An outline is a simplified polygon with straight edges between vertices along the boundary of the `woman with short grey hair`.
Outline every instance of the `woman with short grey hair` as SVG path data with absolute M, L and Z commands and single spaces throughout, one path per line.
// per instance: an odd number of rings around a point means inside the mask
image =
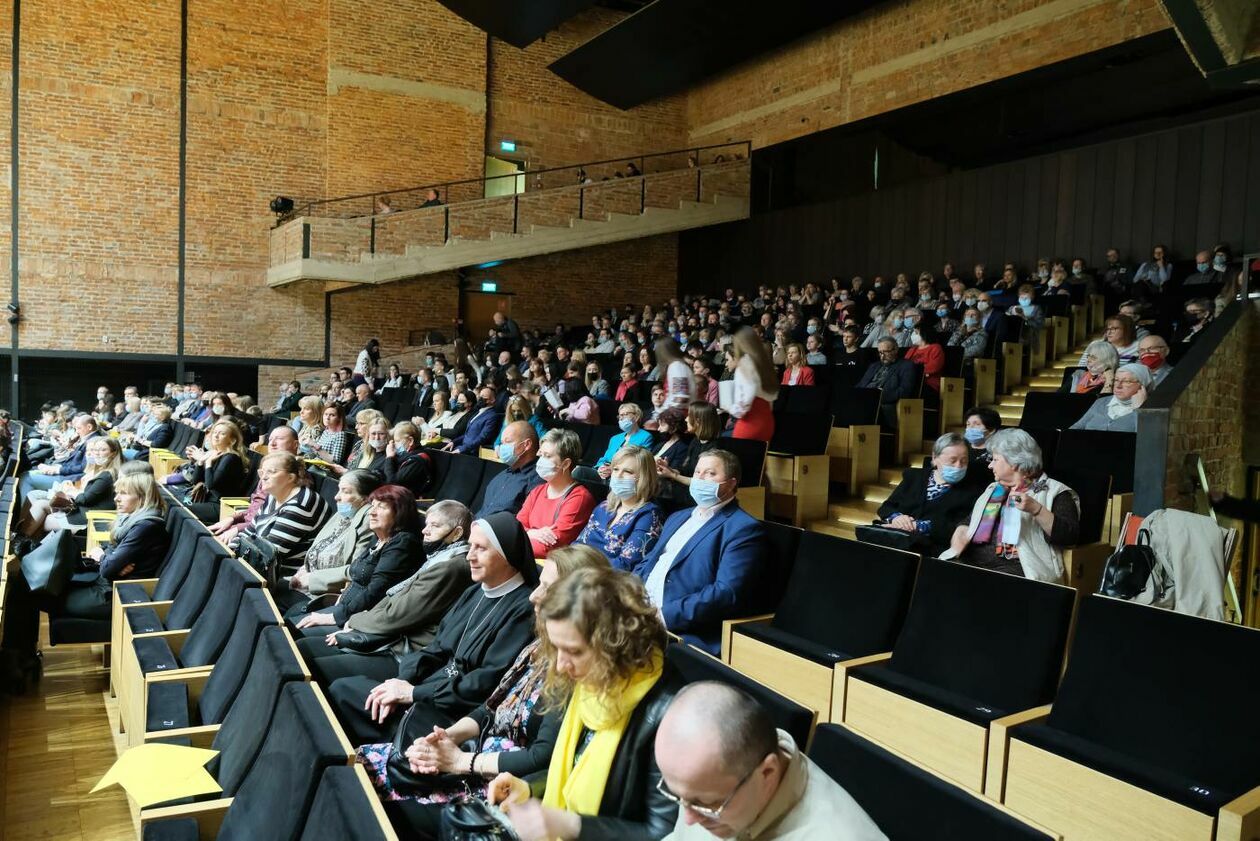
M 969 471 L 970 450 L 965 439 L 957 433 L 946 433 L 935 440 L 930 470 L 912 466 L 903 472 L 902 480 L 879 509 L 876 525 L 903 532 L 905 536 L 893 536 L 877 530 L 862 539 L 873 538 L 872 542 L 884 542 L 937 556 L 948 547 L 955 527 L 966 516 L 982 486 L 982 480 L 976 478 L 977 469 Z M 882 536 L 890 539 L 878 540 Z
M 1120 363 L 1119 355 L 1115 347 L 1105 340 L 1095 340 L 1088 345 L 1081 359 L 1081 364 L 1085 369 L 1074 373 L 1069 387 L 1070 393 L 1085 394 L 1110 394 L 1115 373 Z
M 969 522 L 959 526 L 954 533 L 949 550 L 941 556 L 984 568 L 1043 581 L 1062 583 L 1065 578 L 1062 549 L 1076 544 L 1079 533 L 1079 500 L 1075 491 L 1044 474 L 1042 453 L 1036 441 L 1025 430 L 1010 428 L 993 433 L 986 446 L 992 457 L 990 467 L 996 480 L 975 501 Z
M 530 540 L 535 559 L 545 557 L 552 549 L 572 543 L 584 528 L 597 502 L 594 496 L 573 477 L 573 471 L 582 453 L 582 446 L 576 433 L 567 429 L 554 429 L 544 435 L 539 445 L 535 470 L 544 481 L 529 493 L 517 516 Z

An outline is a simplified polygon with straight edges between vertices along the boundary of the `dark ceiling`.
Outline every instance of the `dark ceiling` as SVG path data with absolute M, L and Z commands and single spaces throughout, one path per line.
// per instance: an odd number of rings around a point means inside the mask
M 506 8 L 502 0 L 439 0 L 444 6 L 485 32 L 519 48 L 524 48 L 562 23 L 587 8 L 595 5 L 595 0 L 524 0 L 512 3 L 510 8 Z
M 876 5 L 880 0 L 780 0 L 772 4 L 750 0 L 728 0 L 720 4 L 705 0 L 656 0 L 550 65 L 550 69 L 579 89 L 623 110 L 685 89 L 710 76 Z
M 765 181 L 773 181 L 773 206 L 817 201 L 872 189 L 874 149 L 880 149 L 880 187 L 884 187 L 957 169 L 972 168 L 1148 132 L 1260 105 L 1260 93 L 1251 89 L 1214 88 L 1195 68 L 1172 29 L 1134 41 L 757 151 L 753 160 Z

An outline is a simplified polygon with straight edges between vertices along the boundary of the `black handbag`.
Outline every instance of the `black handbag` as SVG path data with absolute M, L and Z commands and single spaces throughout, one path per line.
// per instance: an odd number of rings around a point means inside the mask
M 374 653 L 390 647 L 402 637 L 398 634 L 387 634 L 371 633 L 355 630 L 336 632 L 337 646 L 342 649 L 353 651 L 359 653 Z
M 878 525 L 864 525 L 855 527 L 855 536 L 860 541 L 877 545 L 913 552 L 922 552 L 926 547 L 926 542 L 920 534 Z
M 439 836 L 439 841 L 518 841 L 519 837 L 503 813 L 498 809 L 489 805 L 479 798 L 469 797 L 447 803 L 442 812 Z
M 73 533 L 68 530 L 56 530 L 45 537 L 38 545 L 21 557 L 21 569 L 30 591 L 33 595 L 57 598 L 63 594 L 76 570 L 79 554 Z
M 1158 562 L 1154 552 L 1149 544 L 1150 532 L 1146 529 L 1139 529 L 1135 544 L 1122 546 L 1108 558 L 1104 568 L 1099 593 L 1106 596 L 1130 600 L 1135 598 L 1143 592 L 1155 571 Z M 1157 598 L 1163 594 L 1157 591 Z
M 386 774 L 392 787 L 397 790 L 425 792 L 436 788 L 447 790 L 460 787 L 464 782 L 464 776 L 459 774 L 416 774 L 411 768 L 405 752 L 413 741 L 427 733 L 410 733 L 411 721 L 417 705 L 412 704 L 399 721 L 395 733 L 391 750 L 386 766 Z
M 276 572 L 277 568 L 276 551 L 276 546 L 264 538 L 243 534 L 238 538 L 235 551 L 238 557 L 245 562 L 261 575 L 270 587 L 274 587 L 277 579 Z

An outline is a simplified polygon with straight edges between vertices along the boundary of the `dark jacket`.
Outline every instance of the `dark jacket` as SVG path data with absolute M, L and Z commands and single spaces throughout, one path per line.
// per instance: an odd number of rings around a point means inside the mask
M 277 413 L 282 414 L 296 412 L 300 409 L 299 402 L 305 395 L 299 392 L 294 393 L 286 396 L 281 402 Z
M 245 467 L 240 458 L 234 453 L 228 452 L 216 458 L 208 467 L 198 464 L 194 471 L 194 482 L 204 483 L 207 491 L 205 502 L 216 503 L 224 496 L 241 496 L 247 492 L 247 475 Z
M 155 576 L 165 557 L 170 543 L 170 537 L 163 519 L 144 519 L 134 524 L 118 543 L 109 547 L 100 561 L 100 570 L 94 586 L 98 595 L 105 596 L 111 593 L 113 581 L 129 578 L 150 578 Z M 134 567 L 124 575 L 124 570 L 129 566 Z
M 424 497 L 432 484 L 433 474 L 432 458 L 426 453 L 418 450 L 414 452 L 398 453 L 391 458 L 387 457 L 381 464 L 381 471 L 387 483 L 399 485 L 410 490 L 417 499 Z
M 427 420 L 432 413 L 433 405 L 433 397 L 438 388 L 433 382 L 426 386 L 422 386 L 417 383 L 416 388 L 416 394 L 412 404 L 411 411 L 412 416 L 417 416 Z
M 486 486 L 481 508 L 476 512 L 476 517 L 483 518 L 501 511 L 507 511 L 515 514 L 519 512 L 530 492 L 543 481 L 536 471 L 536 460 L 531 459 L 528 463 L 518 463 L 494 476 Z
M 409 532 L 398 532 L 385 541 L 367 549 L 351 562 L 348 571 L 349 582 L 331 611 L 338 626 L 343 626 L 352 615 L 372 608 L 382 599 L 389 588 L 411 576 L 424 561 L 423 543 L 419 538 Z
M 878 510 L 879 518 L 887 520 L 898 514 L 905 514 L 917 520 L 931 520 L 931 526 L 925 537 L 934 556 L 947 549 L 956 526 L 968 521 L 976 499 L 985 486 L 985 481 L 973 481 L 973 476 L 980 476 L 980 471 L 970 469 L 962 481 L 934 500 L 927 501 L 927 488 L 930 469 L 916 467 L 903 470 L 902 480 Z
M 142 445 L 135 448 L 146 453 L 149 447 L 156 448 L 165 448 L 169 446 L 174 437 L 175 425 L 173 421 L 168 420 L 154 426 L 149 432 L 147 439 L 149 443 L 148 448 Z
M 477 455 L 479 448 L 491 446 L 502 424 L 503 415 L 492 407 L 480 412 L 469 422 L 463 433 L 452 437 L 455 451 L 466 454 Z
M 658 791 L 661 775 L 656 763 L 654 745 L 657 729 L 668 707 L 685 682 L 667 663 L 662 676 L 636 707 L 630 718 L 612 762 L 598 816 L 582 816 L 578 841 L 655 841 L 668 835 L 673 829 L 678 817 L 678 807 Z M 546 772 L 530 779 L 532 795 L 541 798 L 546 786 Z
M 913 364 L 907 360 L 899 359 L 893 363 L 882 385 L 881 403 L 894 404 L 901 399 L 914 397 L 917 378 Z M 875 376 L 882 362 L 874 362 L 867 370 L 856 387 L 863 388 L 874 387 Z
M 366 400 L 355 402 L 346 413 L 346 421 L 352 422 L 359 413 L 366 410 L 378 408 L 376 402 L 370 398 Z
M 73 498 L 75 508 L 66 514 L 67 521 L 76 525 L 87 525 L 87 510 L 113 510 L 115 506 L 113 490 L 114 486 L 114 476 L 107 471 L 91 479 L 79 494 Z

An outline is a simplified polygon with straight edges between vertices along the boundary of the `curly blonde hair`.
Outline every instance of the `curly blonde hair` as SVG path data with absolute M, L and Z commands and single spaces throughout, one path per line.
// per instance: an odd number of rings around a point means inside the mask
M 582 681 L 585 685 L 599 693 L 610 695 L 620 692 L 635 674 L 651 667 L 663 653 L 667 641 L 666 630 L 640 579 L 631 574 L 608 567 L 576 569 L 550 588 L 537 612 L 537 636 L 540 643 L 535 654 L 535 667 L 545 675 L 542 701 L 547 709 L 563 709 L 574 688 L 573 680 L 555 670 L 557 653 L 546 632 L 547 621 L 569 621 L 592 649 L 594 656 L 592 668 Z

